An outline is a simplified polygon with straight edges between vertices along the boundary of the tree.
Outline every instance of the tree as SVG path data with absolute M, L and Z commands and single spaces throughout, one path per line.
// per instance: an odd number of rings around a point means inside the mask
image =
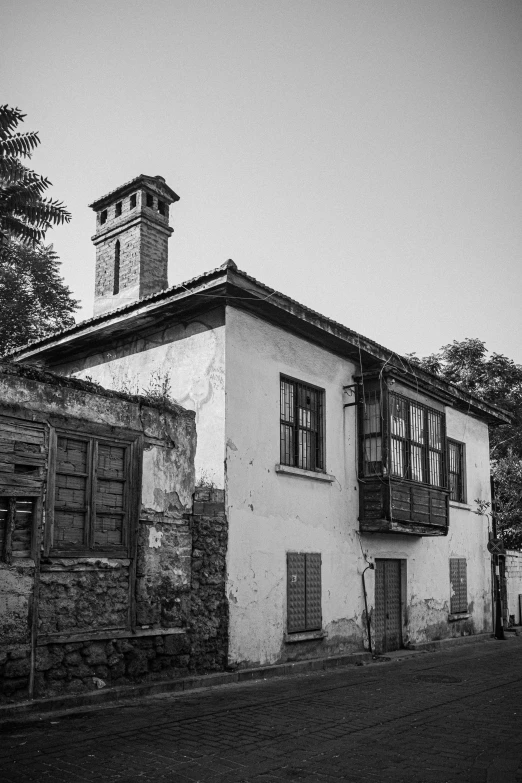
M 0 257 L 0 354 L 6 354 L 28 342 L 42 338 L 60 329 L 74 325 L 73 313 L 79 306 L 77 301 L 71 298 L 71 293 L 59 274 L 59 260 L 51 245 L 46 247 L 40 244 L 33 246 L 10 240 L 4 243 Z
M 19 158 L 30 158 L 33 151 L 40 142 L 37 132 L 21 133 L 15 131 L 26 116 L 17 108 L 1 105 L 0 110 L 0 251 L 2 252 L 8 238 L 14 238 L 32 244 L 43 240 L 47 229 L 54 225 L 70 221 L 71 217 L 62 202 L 43 198 L 43 194 L 52 183 L 24 165 Z
M 498 405 L 513 416 L 513 423 L 500 426 L 490 431 L 491 472 L 495 483 L 497 529 L 507 547 L 522 549 L 522 366 L 501 354 L 493 353 L 489 356 L 484 342 L 476 338 L 468 338 L 460 342 L 456 341 L 443 347 L 437 352 L 426 357 L 419 358 L 412 354 L 408 356 L 409 360 L 455 384 L 488 402 Z

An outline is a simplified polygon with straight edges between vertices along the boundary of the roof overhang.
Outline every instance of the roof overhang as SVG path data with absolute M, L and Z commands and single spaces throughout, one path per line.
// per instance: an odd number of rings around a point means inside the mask
M 385 370 L 387 374 L 394 374 L 404 383 L 441 399 L 446 403 L 479 417 L 494 425 L 511 423 L 511 415 L 411 363 L 406 359 L 363 336 L 268 287 L 238 269 L 234 262 L 229 261 L 220 267 L 190 280 L 113 311 L 108 312 L 26 346 L 12 353 L 10 358 L 18 362 L 30 363 L 41 362 L 48 366 L 56 366 L 92 353 L 94 342 L 99 353 L 118 341 L 128 341 L 130 333 L 134 337 L 155 331 L 175 321 L 185 320 L 201 312 L 227 305 L 239 308 L 287 330 L 352 361 L 368 378 L 373 372 L 377 375 Z

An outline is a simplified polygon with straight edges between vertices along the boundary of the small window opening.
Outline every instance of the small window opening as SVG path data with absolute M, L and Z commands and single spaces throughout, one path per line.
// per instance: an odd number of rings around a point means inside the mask
M 120 241 L 118 240 L 115 245 L 114 271 L 113 290 L 113 295 L 118 294 L 120 289 Z
M 158 210 L 161 215 L 165 216 L 166 212 L 166 203 L 158 199 Z
M 108 216 L 107 210 L 103 210 L 100 214 L 100 223 L 102 224 L 106 223 L 107 219 L 107 214 Z
M 146 197 L 146 206 L 150 208 L 153 208 L 153 197 L 151 194 L 147 194 Z
M 117 202 L 115 206 L 115 217 L 117 217 L 121 216 L 122 212 L 122 202 L 120 201 L 121 202 Z
M 134 194 L 130 196 L 130 209 L 132 209 L 136 208 L 137 201 L 137 197 L 136 194 Z

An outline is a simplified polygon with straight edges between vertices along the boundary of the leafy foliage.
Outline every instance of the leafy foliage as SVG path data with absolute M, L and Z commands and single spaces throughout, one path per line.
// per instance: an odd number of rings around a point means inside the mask
M 59 274 L 59 260 L 53 250 L 52 245 L 46 247 L 40 244 L 32 246 L 19 242 L 8 240 L 3 243 L 0 254 L 0 353 L 5 354 L 31 341 L 42 338 L 60 329 L 74 325 L 73 313 L 78 307 L 78 302 L 72 299 L 70 291 Z
M 18 109 L 3 104 L 0 108 L 0 247 L 10 238 L 14 238 L 32 244 L 42 241 L 46 232 L 51 226 L 70 221 L 71 217 L 62 202 L 43 197 L 44 193 L 52 183 L 24 165 L 19 158 L 30 158 L 33 151 L 41 143 L 37 132 L 20 133 L 14 131 L 26 116 Z
M 501 354 L 493 353 L 489 356 L 484 342 L 476 338 L 469 338 L 460 342 L 456 341 L 441 348 L 440 351 L 420 359 L 413 354 L 408 356 L 409 360 L 455 384 L 488 402 L 498 405 L 513 416 L 513 423 L 500 426 L 490 431 L 490 451 L 492 470 L 496 491 L 496 512 L 497 528 L 506 546 L 522 550 L 522 366 Z

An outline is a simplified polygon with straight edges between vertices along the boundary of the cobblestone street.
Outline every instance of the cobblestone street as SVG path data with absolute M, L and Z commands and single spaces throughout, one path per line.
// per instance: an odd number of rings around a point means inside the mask
M 367 781 L 420 783 L 454 781 L 476 783 L 522 781 L 522 638 L 511 638 L 505 642 L 490 641 L 364 666 L 339 668 L 318 673 L 239 684 L 178 695 L 160 696 L 108 707 L 45 716 L 1 725 L 0 774 L 1 783 L 25 783 L 31 781 L 171 781 L 177 783 L 271 783 L 277 781 Z

